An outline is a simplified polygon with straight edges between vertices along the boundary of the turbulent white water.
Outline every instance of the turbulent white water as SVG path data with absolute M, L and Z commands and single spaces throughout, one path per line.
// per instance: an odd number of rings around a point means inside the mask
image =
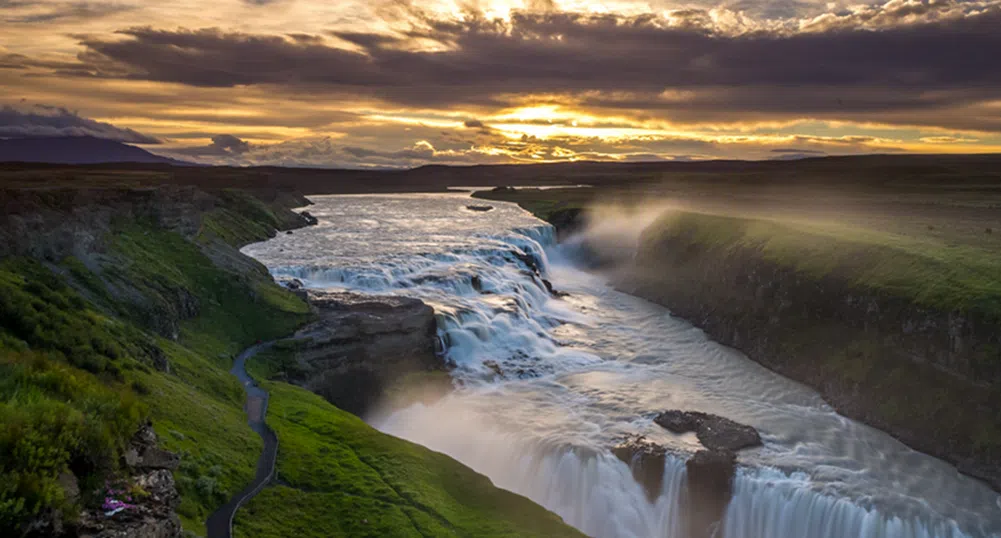
M 321 225 L 245 248 L 277 275 L 300 277 L 308 286 L 420 297 L 436 308 L 448 359 L 456 364 L 457 391 L 431 406 L 417 405 L 389 416 L 369 417 L 375 427 L 446 453 L 490 477 L 497 485 L 534 499 L 592 537 L 609 538 L 678 537 L 685 454 L 700 448 L 694 436 L 673 436 L 651 422 L 653 415 L 664 409 L 696 410 L 719 414 L 758 428 L 766 446 L 739 454 L 740 469 L 725 519 L 724 538 L 1001 537 L 1001 498 L 982 484 L 958 474 L 952 466 L 911 450 L 881 432 L 839 416 L 811 390 L 764 369 L 733 350 L 719 345 L 663 308 L 611 289 L 601 277 L 579 270 L 553 242 L 553 229 L 514 206 L 493 201 L 494 211 L 474 212 L 464 206 L 475 203 L 462 194 L 317 197 L 311 210 Z M 625 434 L 643 434 L 679 453 L 667 462 L 661 495 L 653 503 L 609 448 Z M 566 299 L 553 299 L 529 265 L 537 265 L 557 289 L 571 293 Z

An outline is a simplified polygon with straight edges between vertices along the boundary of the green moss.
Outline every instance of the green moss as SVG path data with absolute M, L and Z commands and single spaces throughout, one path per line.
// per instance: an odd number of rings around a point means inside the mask
M 183 315 L 184 302 L 195 303 L 197 314 L 182 325 L 183 339 L 198 350 L 211 355 L 234 352 L 257 340 L 265 340 L 286 335 L 305 320 L 309 310 L 303 301 L 274 284 L 266 273 L 234 273 L 216 266 L 196 245 L 175 233 L 130 226 L 115 231 L 114 250 L 127 262 L 111 271 L 123 284 L 138 288 L 143 296 L 139 310 L 141 316 L 163 312 Z
M 444 455 L 375 430 L 356 417 L 337 408 L 305 390 L 282 383 L 264 383 L 271 394 L 268 422 L 280 439 L 278 475 L 281 486 L 268 488 L 237 515 L 236 536 L 363 536 L 396 537 L 415 536 L 539 537 L 582 536 L 555 516 L 525 498 L 494 487 L 488 479 Z
M 274 211 L 261 201 L 247 193 L 235 190 L 226 190 L 219 193 L 225 202 L 220 207 L 204 215 L 202 228 L 199 232 L 199 241 L 206 242 L 217 238 L 233 246 L 241 246 L 253 242 L 262 241 L 274 236 L 275 230 L 281 227 L 281 221 Z

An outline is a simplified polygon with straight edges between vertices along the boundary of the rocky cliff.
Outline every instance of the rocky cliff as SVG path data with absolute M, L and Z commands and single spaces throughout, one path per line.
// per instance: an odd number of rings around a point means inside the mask
M 198 245 L 202 253 L 219 266 L 236 274 L 266 275 L 266 269 L 255 261 L 239 254 L 234 247 L 272 236 L 279 230 L 303 227 L 312 223 L 308 214 L 289 211 L 290 207 L 307 205 L 309 201 L 297 193 L 272 191 L 204 191 L 193 187 L 168 185 L 148 188 L 74 189 L 0 189 L 0 258 L 20 256 L 55 264 L 71 259 L 85 270 L 97 273 L 107 288 L 112 303 L 129 305 L 129 314 L 160 335 L 177 340 L 181 322 L 196 317 L 200 311 L 200 301 L 184 283 L 145 278 L 130 269 L 138 264 L 127 252 L 128 244 L 123 238 L 133 231 L 149 236 L 151 230 L 175 234 Z
M 752 359 L 784 375 L 810 385 L 843 414 L 888 432 L 908 445 L 956 464 L 962 472 L 984 479 L 997 489 L 1001 487 L 1001 334 L 996 320 L 983 310 L 934 308 L 892 291 L 863 284 L 834 268 L 824 277 L 766 257 L 759 248 L 734 244 L 718 246 L 691 229 L 680 227 L 648 232 L 634 266 L 618 279 L 619 288 L 660 304 L 702 329 L 714 339 L 743 351 Z
M 315 321 L 298 332 L 295 337 L 281 341 L 268 360 L 268 376 L 296 384 L 322 396 L 340 408 L 360 416 L 368 412 L 386 396 L 386 392 L 408 378 L 431 373 L 443 374 L 436 384 L 440 384 L 447 379 L 447 365 L 436 349 L 438 345 L 434 309 L 418 299 L 391 296 L 375 297 L 351 293 L 310 290 L 304 293 L 316 317 Z

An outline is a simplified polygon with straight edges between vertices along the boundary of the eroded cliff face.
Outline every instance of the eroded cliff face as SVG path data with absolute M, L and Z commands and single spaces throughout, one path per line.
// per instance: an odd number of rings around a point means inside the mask
M 266 268 L 254 260 L 240 254 L 237 248 L 252 241 L 266 239 L 281 230 L 299 228 L 315 223 L 310 215 L 289 210 L 310 203 L 303 196 L 291 192 L 269 191 L 253 192 L 223 191 L 207 192 L 194 187 L 165 185 L 151 188 L 66 189 L 0 189 L 0 258 L 22 256 L 44 261 L 53 267 L 70 259 L 102 279 L 101 285 L 111 296 L 107 303 L 131 305 L 129 316 L 159 335 L 177 340 L 182 321 L 197 317 L 201 311 L 201 301 L 185 283 L 146 278 L 133 269 L 141 265 L 128 250 L 133 241 L 129 234 L 149 235 L 151 230 L 173 233 L 198 245 L 202 253 L 218 266 L 239 275 L 268 278 Z M 81 292 L 96 302 L 101 302 L 90 289 L 82 288 Z
M 435 314 L 432 307 L 417 299 L 391 296 L 375 297 L 352 293 L 311 290 L 304 292 L 318 319 L 279 345 L 284 351 L 272 366 L 277 375 L 320 395 L 340 408 L 358 415 L 364 415 L 384 398 L 386 391 L 408 376 L 432 372 L 444 373 L 449 368 L 438 352 Z
M 738 248 L 712 249 L 685 237 L 667 234 L 647 238 L 636 260 L 618 279 L 618 288 L 663 305 L 700 328 L 716 340 L 745 352 L 750 358 L 786 376 L 812 386 L 841 413 L 888 432 L 910 446 L 956 464 L 962 472 L 984 479 L 1001 491 L 1001 331 L 996 321 L 974 312 L 938 311 L 880 290 L 869 289 L 835 276 L 818 278 L 765 259 L 758 250 Z

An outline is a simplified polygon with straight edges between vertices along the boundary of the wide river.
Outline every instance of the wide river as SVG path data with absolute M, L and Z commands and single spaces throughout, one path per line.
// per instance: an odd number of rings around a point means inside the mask
M 456 391 L 431 406 L 417 405 L 388 416 L 366 417 L 376 428 L 450 455 L 491 478 L 497 485 L 533 499 L 595 538 L 676 537 L 685 456 L 700 447 L 694 436 L 674 436 L 652 422 L 653 415 L 668 408 L 716 413 L 759 429 L 765 446 L 741 452 L 733 496 L 726 513 L 724 538 L 1001 537 L 1001 497 L 937 459 L 911 450 L 884 433 L 836 414 L 813 390 L 764 369 L 735 350 L 717 344 L 669 310 L 612 289 L 603 277 L 576 266 L 569 246 L 556 246 L 552 228 L 514 205 L 490 201 L 492 212 L 474 212 L 465 206 L 484 203 L 457 193 L 315 197 L 309 211 L 320 220 L 319 225 L 248 247 L 244 251 L 266 264 L 274 275 L 299 277 L 310 287 L 419 297 L 436 308 L 447 358 L 455 364 Z M 608 450 L 628 434 L 642 434 L 679 454 L 668 459 L 660 498 L 651 503 L 626 466 Z M 553 299 L 524 262 L 531 255 L 555 287 L 569 296 Z

